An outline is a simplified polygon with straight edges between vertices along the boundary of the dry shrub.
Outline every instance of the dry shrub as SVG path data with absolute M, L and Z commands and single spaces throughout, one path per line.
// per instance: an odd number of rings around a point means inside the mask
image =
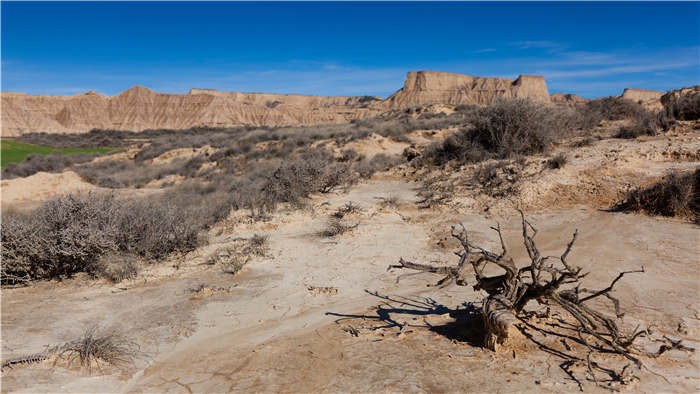
M 207 259 L 206 264 L 211 265 L 220 265 L 225 273 L 236 274 L 250 261 L 253 256 L 258 256 L 262 257 L 266 256 L 269 249 L 269 236 L 256 234 L 248 239 L 238 239 L 234 241 L 234 244 L 218 250 Z
M 642 105 L 635 101 L 618 97 L 606 97 L 592 100 L 586 103 L 580 110 L 583 115 L 591 119 L 590 122 L 597 124 L 602 120 L 614 120 L 633 119 L 642 114 L 647 112 Z
M 300 158 L 284 163 L 275 170 L 268 178 L 261 190 L 266 200 L 264 206 L 269 211 L 275 208 L 278 203 L 285 202 L 298 206 L 303 205 L 303 200 L 312 193 L 316 192 L 327 193 L 340 186 L 346 186 L 352 184 L 356 179 L 348 163 L 333 163 L 333 157 L 324 152 L 312 152 Z
M 205 264 L 210 265 L 216 265 L 221 266 L 224 272 L 230 274 L 234 275 L 240 271 L 250 258 L 250 255 L 242 252 L 240 245 L 231 246 L 219 249 L 206 260 Z
M 337 209 L 332 215 L 334 218 L 341 219 L 347 215 L 357 214 L 362 212 L 362 208 L 350 201 L 345 204 Z
M 674 172 L 670 173 L 660 181 L 646 188 L 639 188 L 628 192 L 623 201 L 613 208 L 617 210 L 628 211 L 641 211 L 651 215 L 667 216 L 671 217 L 675 216 L 687 218 L 700 223 L 700 168 L 694 171 L 689 173 Z
M 117 229 L 110 215 L 117 209 L 117 201 L 112 195 L 69 195 L 48 200 L 32 213 L 15 213 L 4 215 L 2 234 L 2 283 L 33 279 L 59 277 L 82 271 L 87 271 L 93 261 L 103 254 L 119 249 L 115 240 Z
M 357 161 L 360 157 L 359 153 L 354 149 L 346 149 L 341 151 L 341 155 L 338 159 L 338 161 L 343 162 L 352 162 Z
M 661 128 L 661 119 L 657 116 L 648 112 L 641 112 L 633 119 L 631 125 L 622 126 L 615 135 L 614 138 L 633 139 L 642 136 L 653 136 L 657 134 Z
M 265 256 L 269 248 L 269 235 L 262 235 L 254 234 L 249 241 L 249 249 L 252 254 L 259 256 Z
M 568 161 L 567 156 L 563 153 L 559 153 L 549 158 L 546 162 L 546 166 L 551 169 L 558 169 L 562 168 L 566 165 Z
M 66 169 L 78 164 L 89 162 L 95 158 L 98 154 L 88 154 L 62 155 L 59 151 L 55 151 L 48 155 L 32 154 L 28 155 L 21 163 L 8 163 L 2 171 L 2 175 L 3 179 L 9 179 L 21 177 L 27 177 L 39 172 L 59 173 Z
M 475 168 L 471 176 L 471 180 L 472 184 L 477 185 L 481 188 L 482 192 L 492 197 L 503 197 L 515 194 L 517 190 L 515 185 L 521 176 L 521 168 L 517 163 L 511 164 L 507 161 L 496 161 L 482 164 Z
M 56 197 L 47 201 L 31 213 L 11 213 L 3 216 L 2 246 L 2 284 L 24 283 L 30 280 L 66 277 L 78 272 L 90 272 L 94 267 L 94 262 L 102 256 L 114 253 L 123 253 L 135 255 L 148 259 L 158 259 L 176 251 L 190 251 L 198 245 L 198 232 L 202 227 L 202 222 L 197 223 L 189 214 L 193 213 L 179 208 L 164 197 L 160 200 L 144 199 L 118 199 L 113 194 L 77 193 Z
M 422 199 L 418 202 L 420 207 L 425 208 L 430 208 L 444 204 L 450 201 L 455 196 L 456 190 L 455 183 L 444 173 L 437 176 L 426 177 L 423 181 L 420 189 L 417 195 Z
M 129 139 L 136 138 L 137 133 L 128 131 L 112 130 L 104 130 L 94 129 L 86 133 L 70 134 L 61 134 L 40 132 L 34 133 L 27 133 L 15 138 L 20 141 L 31 144 L 56 148 L 101 148 L 110 147 L 115 148 L 120 147 L 124 147 L 130 144 Z
M 170 175 L 180 175 L 186 178 L 200 177 L 200 167 L 210 160 L 201 154 L 189 159 L 179 158 L 163 164 L 148 164 L 123 160 L 105 160 L 89 163 L 73 168 L 85 181 L 102 187 L 111 188 L 142 187 L 150 182 L 162 179 Z
M 115 238 L 121 251 L 138 255 L 148 259 L 160 259 L 175 251 L 185 252 L 194 249 L 198 244 L 198 231 L 204 227 L 201 222 L 197 224 L 198 214 L 190 215 L 179 206 L 167 199 L 152 201 L 144 199 L 126 201 L 121 209 L 117 212 L 114 218 L 119 230 Z
M 700 119 L 700 94 L 688 94 L 680 97 L 670 105 L 666 106 L 666 110 L 674 119 L 690 121 L 691 120 L 696 120 Z
M 328 220 L 326 227 L 318 233 L 319 236 L 324 237 L 334 237 L 345 233 L 352 230 L 358 226 L 358 224 L 352 225 L 346 223 L 337 218 L 333 217 Z
M 426 149 L 423 160 L 436 165 L 442 165 L 454 160 L 462 164 L 482 161 L 491 158 L 500 159 L 543 152 L 555 142 L 581 126 L 580 116 L 571 109 L 560 107 L 552 107 L 526 99 L 506 99 L 480 109 L 471 117 L 471 127 L 465 128 L 453 135 L 448 137 L 441 143 L 433 144 Z
M 90 268 L 92 274 L 105 279 L 113 283 L 118 283 L 128 279 L 133 279 L 138 275 L 139 269 L 138 261 L 134 256 L 112 253 L 99 257 L 92 268 Z
M 132 364 L 139 351 L 136 344 L 121 334 L 113 330 L 105 331 L 101 331 L 97 326 L 93 326 L 85 331 L 81 338 L 63 345 L 57 353 L 58 357 L 67 358 L 70 366 L 76 359 L 81 366 L 90 370 L 95 366 L 99 368 L 105 364 L 115 366 L 123 366 L 128 364 Z
M 542 104 L 527 100 L 516 99 L 512 100 L 505 100 L 485 108 L 479 111 L 473 121 L 473 128 L 470 133 L 471 140 L 477 142 L 487 151 L 496 154 L 500 159 L 520 154 L 529 154 L 542 152 L 555 141 L 557 137 L 564 136 L 572 126 L 568 124 L 567 116 L 574 116 L 568 109 L 548 107 Z

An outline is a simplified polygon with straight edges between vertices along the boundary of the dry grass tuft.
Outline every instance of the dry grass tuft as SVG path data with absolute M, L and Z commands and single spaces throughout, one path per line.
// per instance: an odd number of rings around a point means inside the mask
M 96 325 L 87 329 L 84 333 L 81 338 L 63 345 L 57 355 L 62 358 L 67 359 L 70 365 L 77 360 L 82 367 L 91 370 L 93 366 L 100 368 L 105 365 L 118 366 L 123 366 L 128 364 L 132 364 L 139 351 L 137 345 L 129 339 L 113 330 L 105 331 L 101 331 Z
M 562 168 L 567 164 L 568 160 L 566 155 L 562 153 L 553 156 L 549 158 L 546 162 L 546 166 L 551 169 L 558 169 Z
M 357 214 L 362 212 L 362 208 L 350 201 L 337 209 L 332 215 L 334 218 L 341 219 L 347 215 Z
M 318 233 L 319 236 L 324 237 L 334 237 L 343 234 L 352 230 L 356 228 L 360 224 L 350 225 L 334 217 L 333 217 L 328 220 L 326 227 Z
M 262 235 L 254 234 L 249 241 L 246 249 L 253 254 L 259 256 L 265 256 L 269 248 L 269 235 Z

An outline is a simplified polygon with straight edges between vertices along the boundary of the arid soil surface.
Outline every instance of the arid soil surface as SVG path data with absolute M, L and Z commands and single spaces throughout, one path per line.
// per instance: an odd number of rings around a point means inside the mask
M 697 225 L 684 220 L 608 211 L 626 188 L 650 183 L 672 168 L 692 168 L 698 165 L 700 134 L 696 131 L 630 140 L 605 139 L 580 148 L 558 147 L 569 155 L 569 164 L 560 170 L 534 170 L 520 181 L 518 197 L 498 200 L 464 189 L 443 204 L 425 208 L 419 195 L 421 185 L 410 176 L 411 168 L 399 168 L 379 174 L 350 188 L 314 197 L 305 210 L 281 210 L 266 221 L 252 222 L 244 212 L 236 212 L 209 231 L 209 245 L 146 268 L 134 279 L 115 284 L 80 276 L 60 282 L 47 280 L 22 288 L 2 289 L 2 360 L 43 350 L 44 346 L 72 340 L 91 324 L 121 330 L 140 345 L 135 364 L 121 369 L 110 367 L 89 371 L 59 362 L 43 362 L 2 371 L 2 392 L 218 392 L 239 391 L 332 392 L 515 391 L 539 392 L 606 391 L 585 378 L 585 362 L 566 368 L 559 352 L 569 352 L 567 341 L 523 324 L 524 338 L 499 354 L 484 348 L 477 313 L 484 295 L 467 286 L 432 287 L 441 277 L 424 274 L 398 277 L 407 273 L 386 269 L 400 258 L 437 265 L 454 263 L 457 244 L 449 235 L 450 226 L 463 222 L 477 244 L 497 249 L 497 236 L 488 228 L 500 221 L 511 255 L 522 265 L 526 258 L 516 206 L 524 207 L 531 222 L 538 228 L 537 243 L 543 254 L 560 255 L 575 229 L 580 233 L 568 261 L 591 272 L 584 283 L 593 290 L 607 286 L 619 272 L 644 267 L 644 273 L 626 275 L 613 290 L 625 312 L 624 329 L 650 325 L 655 335 L 683 339 L 687 347 L 698 348 L 700 329 L 700 232 Z M 633 372 L 640 379 L 622 389 L 647 392 L 697 392 L 700 388 L 700 354 L 672 350 L 659 359 L 644 359 L 645 368 Z M 3 206 L 35 203 L 48 197 L 47 187 L 54 184 L 56 193 L 86 186 L 70 172 L 2 182 Z M 254 257 L 234 276 L 206 263 L 209 257 L 254 234 L 270 235 L 267 255 Z M 344 219 L 357 227 L 333 238 L 319 236 L 331 213 L 350 201 L 362 209 Z M 539 327 L 554 330 L 561 328 L 561 313 L 539 320 Z M 402 150 L 402 146 L 377 147 L 377 142 L 368 141 L 368 149 Z M 612 356 L 598 361 L 624 366 L 624 361 Z M 459 181 L 459 171 L 449 176 Z M 545 157 L 527 159 L 534 163 Z

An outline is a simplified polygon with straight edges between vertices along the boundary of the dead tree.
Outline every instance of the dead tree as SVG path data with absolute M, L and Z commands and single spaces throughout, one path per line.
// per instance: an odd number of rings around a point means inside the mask
M 525 304 L 533 300 L 542 305 L 560 307 L 571 317 L 580 343 L 587 347 L 588 354 L 583 357 L 570 356 L 570 360 L 585 363 L 591 376 L 595 379 L 594 369 L 605 372 L 618 383 L 625 383 L 627 366 L 620 372 L 602 366 L 591 360 L 593 352 L 619 354 L 641 369 L 643 365 L 640 356 L 655 357 L 670 349 L 692 350 L 666 337 L 659 341 L 664 343 L 657 352 L 649 353 L 634 346 L 635 340 L 649 334 L 648 330 L 638 329 L 630 333 L 624 333 L 618 326 L 619 319 L 623 316 L 619 301 L 610 294 L 616 283 L 628 273 L 644 272 L 643 267 L 638 270 L 621 272 L 607 287 L 599 290 L 591 290 L 581 287 L 581 281 L 588 273 L 568 263 L 567 258 L 578 236 L 577 230 L 560 256 L 543 256 L 536 246 L 535 240 L 537 230 L 520 211 L 524 244 L 529 258 L 529 263 L 519 268 L 508 254 L 499 225 L 490 228 L 497 232 L 502 252 L 496 253 L 472 244 L 463 225 L 458 232 L 453 226 L 451 235 L 461 243 L 461 250 L 455 252 L 460 260 L 456 266 L 438 267 L 406 261 L 402 258 L 389 268 L 403 268 L 445 275 L 436 285 L 443 286 L 452 283 L 463 286 L 467 286 L 470 267 L 476 281 L 472 288 L 488 293 L 483 300 L 482 315 L 485 331 L 484 345 L 492 350 L 496 350 L 518 330 L 516 323 L 529 317 L 524 311 Z M 602 297 L 612 302 L 616 316 L 610 316 L 590 306 L 590 301 Z M 501 268 L 505 272 L 495 276 L 487 276 L 484 269 L 490 264 Z

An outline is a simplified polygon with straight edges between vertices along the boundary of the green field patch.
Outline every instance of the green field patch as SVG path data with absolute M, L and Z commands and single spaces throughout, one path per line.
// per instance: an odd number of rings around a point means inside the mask
M 87 154 L 104 154 L 116 150 L 115 148 L 55 148 L 35 145 L 4 138 L 0 140 L 0 156 L 1 167 L 4 168 L 9 163 L 18 163 L 23 161 L 29 154 L 37 154 L 46 155 L 50 154 L 54 151 L 60 151 L 62 155 L 71 155 L 84 153 Z

